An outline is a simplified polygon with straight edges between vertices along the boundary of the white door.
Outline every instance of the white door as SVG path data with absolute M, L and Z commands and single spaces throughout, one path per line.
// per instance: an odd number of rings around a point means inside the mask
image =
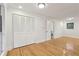
M 28 17 L 30 16 L 27 17 L 22 15 L 18 15 L 14 14 L 13 17 L 13 34 L 14 44 L 14 48 L 26 45 L 34 43 L 36 43 L 40 42 L 45 41 L 47 36 L 46 37 L 46 32 L 45 32 L 47 28 L 46 25 L 46 19 L 40 17 L 36 17 L 32 18 L 34 17 Z
M 46 40 L 47 36 L 46 34 L 48 33 L 46 33 L 47 25 L 46 27 L 47 22 L 46 24 L 46 19 L 45 18 L 37 17 L 28 17 L 30 16 L 26 17 L 28 16 L 18 15 L 14 14 L 13 17 L 13 32 L 14 44 L 14 48 L 26 45 L 34 43 L 42 42 Z
M 51 34 L 54 34 L 54 25 L 53 21 L 49 20 L 47 20 L 47 40 L 50 40 L 52 38 Z
M 29 39 L 31 38 L 30 35 L 31 37 L 33 30 L 34 32 L 34 26 L 33 22 L 34 24 L 33 20 L 34 21 L 31 17 L 27 17 L 22 15 L 18 15 L 14 14 L 13 17 L 13 32 L 14 44 L 14 48 L 22 46 L 33 43 L 33 41 Z

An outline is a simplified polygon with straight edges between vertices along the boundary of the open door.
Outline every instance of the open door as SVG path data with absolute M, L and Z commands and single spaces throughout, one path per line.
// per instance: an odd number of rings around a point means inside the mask
M 54 29 L 54 25 L 53 21 L 49 20 L 47 20 L 47 40 L 53 39 Z

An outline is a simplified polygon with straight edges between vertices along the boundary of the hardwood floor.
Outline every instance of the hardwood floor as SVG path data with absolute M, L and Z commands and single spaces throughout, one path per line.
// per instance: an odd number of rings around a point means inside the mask
M 31 45 L 27 45 L 22 47 L 16 48 L 10 51 L 8 51 L 7 56 L 79 56 L 79 39 L 67 37 L 63 37 L 55 39 L 54 39 L 40 43 L 36 43 Z

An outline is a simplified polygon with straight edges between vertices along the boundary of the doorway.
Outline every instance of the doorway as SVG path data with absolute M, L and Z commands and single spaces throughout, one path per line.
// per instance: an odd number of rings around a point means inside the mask
M 54 22 L 51 20 L 47 20 L 47 40 L 53 39 L 54 35 Z

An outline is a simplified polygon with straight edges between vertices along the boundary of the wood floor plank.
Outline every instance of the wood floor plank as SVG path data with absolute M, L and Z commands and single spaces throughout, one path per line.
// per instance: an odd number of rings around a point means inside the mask
M 27 48 L 25 47 L 24 47 L 20 48 L 20 49 L 22 56 L 32 56 L 34 54 L 29 50 L 28 46 Z
M 44 47 L 49 51 L 51 52 L 49 53 L 53 53 L 54 56 L 59 55 L 57 56 L 63 55 L 63 49 L 61 48 L 59 48 L 47 43 L 42 44 L 43 48 Z
M 21 56 L 21 52 L 20 52 L 19 48 L 15 48 L 17 49 L 14 49 L 8 52 L 7 56 Z
M 30 51 L 34 54 L 32 55 L 38 56 L 42 56 L 51 55 L 51 53 L 47 53 L 45 50 L 41 49 L 35 45 L 31 45 L 33 46 L 28 46 Z
M 47 49 L 42 46 L 38 44 L 33 46 L 35 47 L 33 48 L 37 48 L 39 52 L 40 50 L 44 55 L 48 55 L 49 56 L 54 55 L 47 50 Z M 41 55 L 40 54 L 40 56 L 41 56 Z
M 74 56 L 79 56 L 79 39 L 68 37 L 60 37 L 62 38 L 58 38 L 50 40 L 40 43 L 39 43 L 28 45 L 14 49 L 10 51 L 9 51 L 7 55 L 10 56 L 65 56 L 63 55 L 67 56 L 71 56 L 69 55 Z

